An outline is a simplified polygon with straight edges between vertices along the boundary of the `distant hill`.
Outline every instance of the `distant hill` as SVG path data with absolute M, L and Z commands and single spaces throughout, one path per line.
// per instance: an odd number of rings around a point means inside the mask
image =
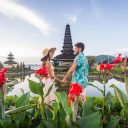
M 108 55 L 98 55 L 100 56 L 96 56 L 96 61 L 95 61 L 97 64 L 102 63 L 110 63 L 116 58 L 114 56 Z

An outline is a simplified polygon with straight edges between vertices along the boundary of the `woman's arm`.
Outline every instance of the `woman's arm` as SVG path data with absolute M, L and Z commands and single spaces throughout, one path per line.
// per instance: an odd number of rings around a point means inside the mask
M 51 79 L 55 79 L 55 74 L 54 76 L 53 72 L 50 61 L 47 61 L 46 64 L 47 70 L 49 75 Z

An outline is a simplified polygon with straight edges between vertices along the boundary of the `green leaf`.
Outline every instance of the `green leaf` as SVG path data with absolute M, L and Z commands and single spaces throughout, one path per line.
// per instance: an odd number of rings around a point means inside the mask
M 32 93 L 40 95 L 42 98 L 44 94 L 43 93 L 43 89 L 41 85 L 41 84 L 31 80 L 27 80 L 29 81 L 29 87 Z
M 59 93 L 55 92 L 56 100 L 56 101 L 59 105 L 60 101 L 61 103 Z
M 111 112 L 112 109 L 113 111 L 114 107 L 114 97 L 111 93 L 110 91 L 109 91 L 106 96 L 106 104 L 105 102 L 106 106 L 106 107 L 109 113 Z
M 57 118 L 58 114 L 57 116 L 59 109 L 59 104 L 55 101 L 54 103 L 53 101 L 52 108 L 53 109 L 52 112 L 53 116 L 53 120 Z
M 67 115 L 65 119 L 66 121 L 66 125 L 67 123 L 68 128 L 71 128 L 72 127 L 72 123 L 71 119 L 69 115 Z
M 49 108 L 45 107 L 45 111 L 47 118 L 48 119 L 52 119 L 52 113 Z
M 44 123 L 46 126 L 46 128 L 58 128 L 55 122 L 56 121 L 50 120 L 45 120 Z
M 125 105 L 126 107 L 127 98 L 125 94 L 123 93 L 125 92 L 123 92 L 113 84 L 109 87 L 115 88 L 114 89 L 114 90 L 116 98 L 124 109 Z
M 28 104 L 29 103 L 29 99 L 30 97 L 29 93 L 26 93 L 24 94 L 16 100 L 16 107 L 20 107 Z
M 26 111 L 26 110 L 36 107 L 38 105 L 33 104 L 32 105 L 28 105 L 16 108 L 15 109 L 6 111 L 5 114 L 8 115 L 14 114 Z
M 90 83 L 87 84 L 97 89 L 103 94 L 105 92 L 96 86 Z
M 71 105 L 69 108 L 68 103 L 68 98 L 66 92 L 60 92 L 62 93 L 58 93 L 60 100 L 62 104 L 63 108 L 67 115 L 69 115 L 73 112 L 72 111 Z
M 47 92 L 44 96 L 45 97 L 47 97 L 52 89 L 54 82 L 53 80 L 53 82 L 50 86 Z
M 121 119 L 121 117 L 117 116 L 111 116 L 110 119 L 109 124 L 108 122 L 107 128 L 116 128 L 116 127 L 118 123 Z
M 78 119 L 78 123 L 80 126 L 80 128 L 100 128 L 101 126 L 101 114 L 99 112 L 95 112 L 95 113 L 90 114 L 87 116 L 82 117 L 79 121 Z
M 92 98 L 88 100 L 85 102 L 84 102 L 83 106 L 83 110 L 82 117 L 89 115 L 92 111 L 91 110 L 94 106 L 94 98 Z

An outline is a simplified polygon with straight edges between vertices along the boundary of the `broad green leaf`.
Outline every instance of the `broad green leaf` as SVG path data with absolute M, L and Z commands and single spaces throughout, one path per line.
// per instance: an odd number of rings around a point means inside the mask
M 120 103 L 123 108 L 126 106 L 127 98 L 125 94 L 123 93 L 125 92 L 123 92 L 113 84 L 109 87 L 115 88 L 114 89 L 114 90 L 116 98 Z
M 29 93 L 26 93 L 24 94 L 16 100 L 16 107 L 20 107 L 28 104 L 29 103 L 29 99 L 30 97 Z
M 94 112 L 96 113 L 92 113 L 87 116 L 82 117 L 80 120 L 79 119 L 77 123 L 80 125 L 80 128 L 101 128 L 101 114 L 98 112 Z
M 113 104 L 114 103 L 113 98 L 113 96 L 110 91 L 109 91 L 106 96 L 106 104 L 111 104 L 112 103 Z
M 120 120 L 122 118 L 118 116 L 112 116 L 111 115 L 110 120 L 106 128 L 116 128 L 116 126 Z
M 84 102 L 83 106 L 83 110 L 82 117 L 86 116 L 91 113 L 91 110 L 94 106 L 94 98 L 92 98 L 90 99 L 85 102 Z
M 59 105 L 60 101 L 61 103 L 59 93 L 55 92 L 56 100 L 56 101 Z
M 29 87 L 32 93 L 40 95 L 42 98 L 44 94 L 43 93 L 43 89 L 40 83 L 34 82 L 36 81 L 29 80 Z
M 59 104 L 55 101 L 54 103 L 53 101 L 52 107 L 53 111 L 52 109 L 53 118 L 54 120 L 57 116 L 59 108 Z
M 52 115 L 53 115 L 49 108 L 45 107 L 45 111 L 47 118 L 48 119 L 52 119 Z
M 71 128 L 72 127 L 72 123 L 71 119 L 69 115 L 67 115 L 65 119 L 67 124 L 68 128 Z
M 23 112 L 17 113 L 14 115 L 15 119 L 15 121 L 20 121 L 18 122 L 23 123 L 25 119 L 26 112 L 24 110 Z
M 28 105 L 16 108 L 12 110 L 5 111 L 5 114 L 8 115 L 14 114 L 26 111 L 26 110 L 36 107 L 38 105 L 33 104 L 32 105 Z
M 60 92 L 62 93 L 58 93 L 58 94 L 60 98 L 60 100 L 62 104 L 63 108 L 68 116 L 69 115 L 73 112 L 72 111 L 71 105 L 69 108 L 68 103 L 68 98 L 66 93 L 64 92 Z
M 106 103 L 105 103 L 109 113 L 112 111 L 110 110 L 114 108 L 114 97 L 111 93 L 110 91 L 109 91 L 106 96 Z
M 58 128 L 55 121 L 53 120 L 44 120 L 44 124 L 46 125 L 46 128 Z

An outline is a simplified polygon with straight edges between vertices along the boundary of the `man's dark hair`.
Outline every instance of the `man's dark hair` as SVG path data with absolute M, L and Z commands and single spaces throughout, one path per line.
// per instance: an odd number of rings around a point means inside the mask
M 85 47 L 84 44 L 81 42 L 79 42 L 75 44 L 75 47 L 80 48 L 81 48 L 83 52 Z

